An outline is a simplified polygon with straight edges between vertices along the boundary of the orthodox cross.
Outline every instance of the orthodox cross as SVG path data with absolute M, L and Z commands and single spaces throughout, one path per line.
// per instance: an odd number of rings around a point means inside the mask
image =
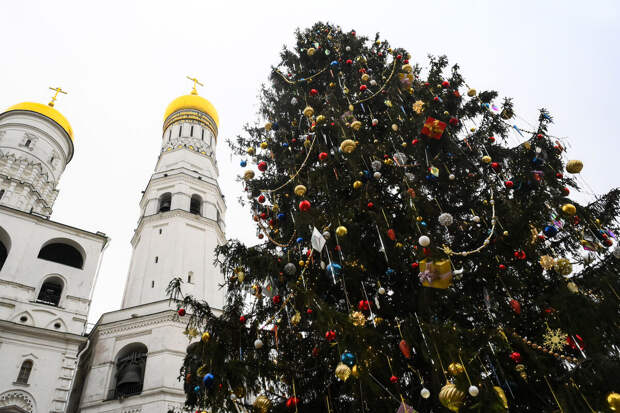
M 189 76 L 185 76 L 190 80 L 193 81 L 193 87 L 191 93 L 193 95 L 197 95 L 196 85 L 204 86 L 197 78 L 193 78 Z
M 56 100 L 59 93 L 66 94 L 68 93 L 59 87 L 54 88 L 50 87 L 49 88 L 50 90 L 55 91 L 55 93 L 51 100 L 48 104 L 50 107 L 54 107 L 54 103 Z

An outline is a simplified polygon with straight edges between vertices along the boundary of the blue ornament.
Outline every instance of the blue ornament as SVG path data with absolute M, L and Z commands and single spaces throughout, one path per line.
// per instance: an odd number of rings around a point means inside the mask
M 558 234 L 558 228 L 552 225 L 548 225 L 544 227 L 543 232 L 545 236 L 551 238 Z
M 298 237 L 296 240 L 297 243 L 299 244 L 303 242 L 303 238 L 302 237 Z
M 277 122 L 273 122 L 272 127 L 273 130 L 276 131 L 279 129 L 279 124 Z
M 336 263 L 331 263 L 325 268 L 329 276 L 329 274 L 333 274 L 334 276 L 338 276 L 341 274 L 342 270 L 342 266 Z
M 203 383 L 205 387 L 206 388 L 210 388 L 214 383 L 214 375 L 210 373 L 207 373 L 203 378 Z
M 539 167 L 543 165 L 545 161 L 542 158 L 538 157 L 534 157 L 532 161 L 532 164 L 533 162 L 534 166 Z
M 286 143 L 282 143 L 282 145 L 285 149 L 286 148 L 289 146 L 288 143 L 284 142 Z
M 247 166 L 247 162 L 246 160 L 242 160 L 240 163 L 241 168 L 242 167 L 246 167 Z
M 305 82 L 305 78 L 300 78 L 298 82 L 301 83 Z
M 352 367 L 354 366 L 356 362 L 356 358 L 354 354 L 350 352 L 346 351 L 341 355 L 341 359 L 342 363 L 346 364 L 347 366 Z
M 199 387 L 198 385 L 194 387 L 194 391 L 197 392 L 201 391 L 200 390 L 200 385 Z
M 333 61 L 329 64 L 333 67 L 334 67 L 338 66 L 338 62 L 335 60 Z
M 277 215 L 277 219 L 281 221 L 283 221 L 285 219 L 286 215 L 283 213 L 278 213 Z
M 391 268 L 388 268 L 386 271 L 386 275 L 390 276 L 394 274 L 395 272 L 395 270 Z
M 427 227 L 427 223 L 425 221 L 421 221 L 420 224 L 422 227 Z

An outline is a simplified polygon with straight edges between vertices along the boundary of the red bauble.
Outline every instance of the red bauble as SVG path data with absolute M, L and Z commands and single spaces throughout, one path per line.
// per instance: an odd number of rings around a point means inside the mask
M 562 189 L 563 195 L 565 195 L 566 196 L 570 194 L 570 192 L 569 188 L 565 187 Z
M 498 162 L 492 162 L 491 165 L 492 169 L 496 171 L 499 170 L 500 166 Z
M 559 172 L 557 173 L 556 174 L 556 178 L 561 179 L 563 178 L 563 174 Z
M 449 124 L 453 126 L 454 126 L 458 125 L 459 121 L 456 117 L 451 117 L 449 120 Z
M 449 87 L 450 85 L 449 81 L 443 81 L 442 84 L 443 87 Z
M 314 96 L 318 94 L 318 90 L 315 89 L 311 89 L 310 92 L 309 92 L 311 96 Z
M 314 311 L 310 308 L 309 307 L 306 311 L 308 315 L 312 314 L 313 312 Z
M 328 330 L 325 334 L 325 336 L 326 340 L 330 342 L 335 340 L 336 336 L 336 332 L 332 330 Z
M 414 270 L 419 268 L 419 266 L 418 262 L 412 262 L 414 263 L 410 263 L 412 264 L 410 265 L 413 270 L 414 268 Z
M 510 305 L 512 309 L 517 315 L 521 314 L 521 305 L 517 300 L 513 299 L 510 300 Z
M 526 253 L 522 250 L 518 250 L 514 252 L 514 257 L 518 259 L 522 260 L 526 259 Z
M 322 161 L 326 160 L 328 156 L 327 152 L 321 152 L 320 154 L 319 152 L 318 159 Z
M 299 403 L 299 398 L 292 396 L 294 397 L 290 397 L 286 402 L 286 407 L 290 409 L 294 409 Z
M 368 202 L 367 206 L 370 210 L 371 209 L 374 207 L 374 203 L 370 202 Z
M 507 267 L 503 264 L 500 264 L 499 267 L 500 270 L 505 270 L 506 268 Z
M 418 143 L 419 141 L 419 139 L 415 138 L 417 139 L 413 139 L 411 143 L 414 145 Z
M 454 90 L 453 93 L 453 94 L 455 97 L 459 97 L 461 96 L 458 90 Z
M 403 64 L 408 64 L 409 62 L 408 58 L 407 60 L 406 58 L 404 61 L 403 59 Z
M 299 209 L 304 212 L 309 211 L 311 207 L 311 203 L 307 200 L 304 200 L 299 203 Z
M 544 138 L 543 137 L 543 135 L 539 133 L 538 135 L 537 133 L 537 138 L 540 139 Z
M 509 188 L 513 188 L 514 184 L 513 181 L 508 180 L 504 182 L 505 187 L 511 189 Z
M 395 241 L 396 237 L 396 234 L 394 230 L 394 229 L 389 228 L 391 229 L 388 229 L 387 234 L 390 239 L 390 240 Z
M 439 101 L 439 97 L 437 96 L 436 96 L 432 99 L 436 102 Z
M 399 344 L 399 348 L 401 351 L 401 352 L 406 359 L 410 359 L 411 357 L 411 351 L 410 347 L 407 342 L 403 339 L 402 339 Z
M 402 59 L 402 55 L 400 54 L 399 54 L 395 57 L 399 60 Z
M 361 90 L 359 91 L 363 91 L 367 90 L 367 86 L 363 84 L 361 84 L 359 89 Z
M 278 304 L 281 303 L 282 299 L 281 301 L 281 296 L 279 295 L 275 295 L 272 299 L 272 300 L 274 304 Z
M 264 195 L 260 195 L 258 198 L 258 202 L 260 203 L 264 203 L 266 199 Z
M 368 311 L 370 307 L 369 302 L 366 300 L 360 300 L 358 304 L 358 309 L 361 311 Z
M 354 62 L 350 59 L 347 59 L 345 63 L 350 65 L 351 64 Z
M 292 143 L 296 143 L 297 141 L 297 139 L 296 138 L 292 138 L 291 141 Z
M 390 382 L 394 384 L 396 384 L 398 381 L 398 377 L 394 375 L 393 374 L 390 378 Z
M 491 136 L 488 138 L 491 143 L 495 142 L 495 140 L 496 140 L 494 136 Z
M 267 168 L 267 163 L 264 161 L 262 161 L 258 163 L 258 167 L 259 171 L 264 172 Z
M 263 239 L 264 238 L 264 234 L 262 233 L 261 232 L 258 236 L 259 239 Z
M 179 308 L 177 312 L 179 316 L 184 316 L 186 314 L 186 310 L 183 308 Z
M 240 316 L 239 320 L 241 323 L 245 323 L 246 322 L 246 318 L 242 315 L 243 316 Z
M 354 31 L 352 31 L 351 34 L 352 36 L 356 36 L 356 32 Z
M 522 359 L 521 354 L 517 352 L 512 352 L 509 356 L 509 358 L 513 360 L 516 363 L 520 363 Z
M 263 211 L 260 215 L 261 220 L 262 219 L 265 219 L 267 216 L 268 215 L 264 212 Z

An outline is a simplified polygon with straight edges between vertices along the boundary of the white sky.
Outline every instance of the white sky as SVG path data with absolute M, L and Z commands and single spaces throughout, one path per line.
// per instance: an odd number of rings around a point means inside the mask
M 159 152 L 163 112 L 170 100 L 191 90 L 185 75 L 197 76 L 206 86 L 199 91 L 216 105 L 220 118 L 218 157 L 221 174 L 219 181 L 227 200 L 227 236 L 254 243 L 256 233 L 249 214 L 235 203 L 241 187 L 233 179 L 240 170 L 236 159 L 231 163 L 225 140 L 240 134 L 243 123 L 255 120 L 259 84 L 267 80 L 270 65 L 278 63 L 282 43 L 291 43 L 295 27 L 307 27 L 318 20 L 329 21 L 371 37 L 378 31 L 395 47 L 406 47 L 415 62 L 424 62 L 427 54 L 445 54 L 460 67 L 469 85 L 478 89 L 494 89 L 515 99 L 517 113 L 534 124 L 539 106 L 547 107 L 556 118 L 552 134 L 571 137 L 570 157 L 584 160 L 583 176 L 598 193 L 618 185 L 618 118 L 620 43 L 619 2 L 613 1 L 438 1 L 264 1 L 260 2 L 210 1 L 16 1 L 0 0 L 0 110 L 22 101 L 48 102 L 50 95 L 49 86 L 60 86 L 70 92 L 60 97 L 56 107 L 71 121 L 75 134 L 75 156 L 62 177 L 52 219 L 91 231 L 102 231 L 112 238 L 101 267 L 89 320 L 94 323 L 101 313 L 119 308 L 131 252 L 129 242 L 138 219 L 138 202 L 153 170 Z

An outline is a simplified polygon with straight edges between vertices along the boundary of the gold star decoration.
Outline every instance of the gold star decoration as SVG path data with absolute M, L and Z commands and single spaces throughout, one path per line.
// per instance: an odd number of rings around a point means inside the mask
M 358 311 L 355 311 L 350 314 L 350 319 L 353 325 L 356 326 L 360 327 L 364 326 L 366 322 L 366 318 L 363 313 L 362 313 Z
M 421 100 L 417 100 L 413 105 L 413 109 L 417 114 L 421 114 L 424 110 L 424 107 L 425 103 Z
M 566 344 L 566 342 L 568 335 L 563 332 L 559 329 L 553 329 L 548 328 L 546 333 L 543 335 L 544 341 L 542 345 L 550 351 L 555 352 L 561 351 Z

